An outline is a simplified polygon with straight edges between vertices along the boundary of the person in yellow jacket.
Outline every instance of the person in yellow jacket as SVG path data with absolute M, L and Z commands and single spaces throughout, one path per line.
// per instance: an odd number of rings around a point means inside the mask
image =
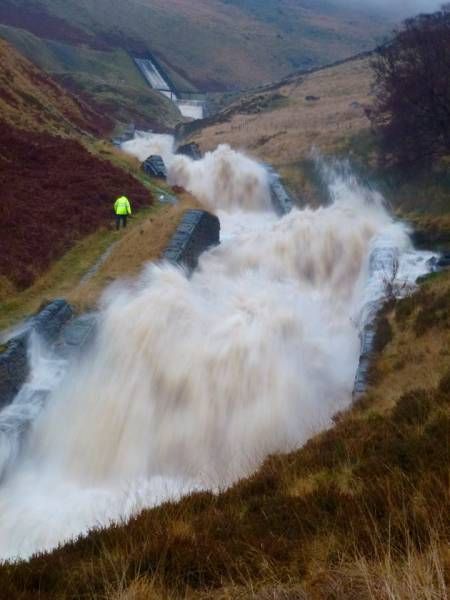
M 120 230 L 120 225 L 122 224 L 124 228 L 127 226 L 127 217 L 132 214 L 130 202 L 126 196 L 121 196 L 115 201 L 114 208 L 115 213 L 116 217 L 116 230 Z

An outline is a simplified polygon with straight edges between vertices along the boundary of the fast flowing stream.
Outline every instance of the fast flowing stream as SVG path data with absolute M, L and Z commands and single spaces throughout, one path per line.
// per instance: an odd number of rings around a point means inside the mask
M 371 255 L 384 249 L 398 257 L 398 281 L 408 283 L 427 270 L 428 254 L 413 251 L 405 227 L 391 218 L 383 206 L 382 198 L 339 170 L 323 166 L 322 173 L 329 190 L 330 204 L 318 210 L 298 209 L 279 219 L 271 208 L 267 172 L 261 165 L 224 145 L 197 162 L 174 154 L 172 137 L 141 135 L 123 147 L 143 160 L 150 154 L 163 154 L 169 169 L 170 182 L 183 186 L 221 218 L 223 244 L 204 254 L 191 278 L 181 269 L 168 264 L 147 264 L 137 282 L 117 283 L 104 295 L 98 337 L 92 348 L 76 364 L 65 364 L 34 346 L 32 379 L 9 408 L 0 413 L 0 461 L 4 464 L 0 487 L 0 558 L 13 559 L 52 547 L 95 526 L 126 517 L 143 508 L 196 489 L 219 489 L 252 472 L 268 454 L 297 448 L 316 432 L 328 426 L 334 413 L 350 404 L 360 348 L 360 333 L 367 304 L 382 297 L 386 283 L 379 269 L 375 277 L 371 269 Z M 32 392 L 43 387 L 50 392 L 44 400 Z M 31 428 L 21 437 L 19 429 L 31 421 Z

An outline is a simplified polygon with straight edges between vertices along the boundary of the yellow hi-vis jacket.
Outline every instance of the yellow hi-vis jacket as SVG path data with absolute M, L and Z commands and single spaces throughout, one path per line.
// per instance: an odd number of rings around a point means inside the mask
M 123 196 L 117 199 L 114 205 L 115 214 L 118 215 L 131 215 L 131 208 L 130 203 L 127 197 Z

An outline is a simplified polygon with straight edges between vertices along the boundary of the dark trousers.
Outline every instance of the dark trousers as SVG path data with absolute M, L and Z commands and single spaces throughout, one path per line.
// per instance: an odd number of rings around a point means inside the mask
M 116 230 L 119 230 L 121 225 L 121 223 L 124 228 L 127 226 L 127 215 L 116 215 Z

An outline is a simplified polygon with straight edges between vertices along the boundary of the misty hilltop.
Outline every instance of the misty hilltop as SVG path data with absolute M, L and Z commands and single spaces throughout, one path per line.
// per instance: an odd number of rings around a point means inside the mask
M 79 0 L 37 0 L 31 4 L 25 0 L 3 0 L 0 7 L 1 34 L 20 47 L 22 51 L 30 53 L 33 45 L 34 59 L 59 74 L 82 71 L 86 79 L 86 64 L 81 68 L 66 58 L 72 53 L 66 46 L 82 51 L 88 62 L 107 58 L 113 52 L 123 51 L 133 54 L 153 53 L 170 70 L 183 77 L 202 90 L 220 90 L 241 88 L 277 80 L 293 71 L 322 65 L 371 48 L 388 33 L 392 23 L 388 12 L 371 4 L 359 8 L 338 0 L 208 0 L 192 0 L 188 2 L 177 0 L 98 0 L 94 2 L 83 2 Z M 23 39 L 23 30 L 41 40 L 40 49 L 36 52 L 37 40 Z

